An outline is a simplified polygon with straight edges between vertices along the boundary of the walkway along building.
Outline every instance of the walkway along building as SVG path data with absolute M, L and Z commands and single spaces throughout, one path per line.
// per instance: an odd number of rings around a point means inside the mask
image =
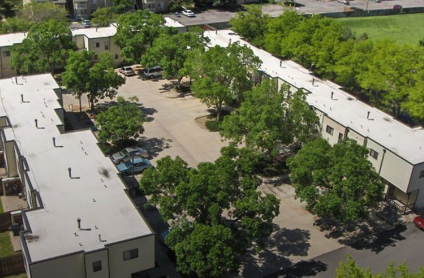
M 9 179 L 17 179 L 20 183 L 20 189 L 30 208 L 22 212 L 23 220 L 23 229 L 20 234 L 25 265 L 28 277 L 35 278 L 59 277 L 64 278 L 131 278 L 133 274 L 155 267 L 155 234 L 132 202 L 115 166 L 100 150 L 95 137 L 90 129 L 65 133 L 64 122 L 64 110 L 61 104 L 61 92 L 53 77 L 48 74 L 0 79 L 0 148 L 4 155 L 6 171 Z
M 369 160 L 386 185 L 386 197 L 403 210 L 409 209 L 416 209 L 424 207 L 424 131 L 422 127 L 411 128 L 398 121 L 389 115 L 360 101 L 342 90 L 339 85 L 326 80 L 319 80 L 306 69 L 292 61 L 282 61 L 263 50 L 257 48 L 244 41 L 235 33 L 229 30 L 209 31 L 205 33 L 211 40 L 210 45 L 228 46 L 229 43 L 240 42 L 240 44 L 249 46 L 263 62 L 260 71 L 263 77 L 275 79 L 278 88 L 283 84 L 289 84 L 293 90 L 302 89 L 307 93 L 307 101 L 317 114 L 320 120 L 320 128 L 321 134 L 331 145 L 347 138 L 352 139 L 369 149 Z

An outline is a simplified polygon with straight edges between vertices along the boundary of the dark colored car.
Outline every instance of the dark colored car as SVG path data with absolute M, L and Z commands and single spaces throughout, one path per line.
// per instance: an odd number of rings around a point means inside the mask
M 393 9 L 397 10 L 401 10 L 402 8 L 402 6 L 400 5 L 395 5 L 394 4 Z
M 422 230 L 424 230 L 424 215 L 420 215 L 420 216 L 415 217 L 414 222 L 415 226 Z

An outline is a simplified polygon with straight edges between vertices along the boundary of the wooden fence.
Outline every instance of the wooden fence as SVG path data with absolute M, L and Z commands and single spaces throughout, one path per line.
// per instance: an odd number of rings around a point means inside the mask
M 22 253 L 17 253 L 17 254 L 6 257 L 0 258 L 0 277 L 4 277 L 6 276 L 13 275 L 26 272 L 25 271 L 24 262 Z
M 11 215 L 11 213 L 10 212 L 0 213 L 0 232 L 3 232 L 8 230 L 12 224 Z

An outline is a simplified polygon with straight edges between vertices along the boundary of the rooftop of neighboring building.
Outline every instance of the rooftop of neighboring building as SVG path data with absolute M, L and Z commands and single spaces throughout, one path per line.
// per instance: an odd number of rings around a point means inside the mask
M 351 95 L 343 91 L 338 84 L 328 81 L 322 81 L 311 75 L 309 71 L 293 61 L 282 61 L 265 51 L 257 48 L 244 41 L 235 32 L 228 30 L 221 30 L 219 31 L 207 31 L 206 34 L 211 40 L 210 45 L 215 45 L 228 46 L 229 42 L 234 42 L 238 41 L 243 45 L 248 45 L 262 61 L 261 70 L 273 77 L 278 77 L 298 88 L 302 88 L 310 92 L 307 96 L 308 103 L 328 115 L 328 116 L 342 125 L 351 129 L 365 137 L 370 138 L 407 161 L 413 164 L 424 163 L 424 130 L 420 127 L 412 128 L 396 120 L 391 116 L 360 101 Z M 316 79 L 313 85 L 311 80 Z M 333 91 L 333 99 L 331 95 Z
M 0 47 L 11 46 L 18 43 L 21 43 L 26 36 L 27 32 L 18 32 L 20 33 L 16 33 L 4 34 L 0 35 Z
M 35 262 L 75 252 L 98 250 L 106 245 L 142 236 L 151 235 L 152 231 L 124 191 L 125 186 L 117 174 L 118 172 L 111 160 L 100 151 L 95 137 L 91 130 L 84 130 L 60 134 L 57 126 L 62 124 L 55 109 L 60 109 L 57 94 L 52 90 L 59 87 L 50 74 L 37 75 L 4 79 L 0 79 L 0 116 L 7 116 L 12 127 L 4 129 L 6 140 L 15 140 L 21 153 L 27 160 L 29 169 L 28 175 L 34 189 L 40 192 L 44 208 L 26 212 L 27 218 L 32 232 L 25 236 L 31 261 Z M 78 228 L 77 218 L 81 219 L 81 229 Z M 35 119 L 38 119 L 38 129 L 35 124 Z M 56 147 L 52 144 L 55 137 Z M 22 93 L 24 102 L 20 101 Z M 71 167 L 71 178 L 68 174 Z
M 117 30 L 116 26 L 112 24 L 110 26 L 106 27 L 96 27 L 84 28 L 72 30 L 72 36 L 83 35 L 90 39 L 107 37 L 111 37 L 115 35 Z
M 179 28 L 181 28 L 186 27 L 184 25 L 177 21 L 169 17 L 164 17 L 165 21 L 166 21 L 165 26 Z

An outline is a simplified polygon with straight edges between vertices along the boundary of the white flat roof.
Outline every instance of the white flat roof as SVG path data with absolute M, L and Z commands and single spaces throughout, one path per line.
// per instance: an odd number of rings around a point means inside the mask
M 84 35 L 89 38 L 96 38 L 111 37 L 115 35 L 117 30 L 116 26 L 115 25 L 111 25 L 107 27 L 94 27 L 78 29 L 72 30 L 72 36 L 83 35 Z
M 0 47 L 11 46 L 18 43 L 21 43 L 26 36 L 27 33 L 21 32 L 17 33 L 6 34 L 0 35 Z
M 19 85 L 14 84 L 16 78 L 0 79 L 0 116 L 8 116 L 12 128 L 4 128 L 7 140 L 15 140 L 21 153 L 27 160 L 29 168 L 28 174 L 34 189 L 40 192 L 44 208 L 26 212 L 32 233 L 26 236 L 26 242 L 32 262 L 43 260 L 78 251 L 90 251 L 103 248 L 108 244 L 142 236 L 154 234 L 125 193 L 123 184 L 117 175 L 117 170 L 109 158 L 104 156 L 98 147 L 96 138 L 90 130 L 86 130 L 60 134 L 56 126 L 61 123 L 54 109 L 61 108 L 53 89 L 59 87 L 50 74 L 17 77 Z M 81 228 L 90 230 L 78 230 L 77 218 L 81 218 Z M 52 137 L 56 137 L 57 148 L 53 146 Z M 68 167 L 72 169 L 72 179 L 69 178 Z M 20 102 L 23 93 L 25 103 Z M 37 118 L 39 129 L 34 125 Z M 99 234 L 103 242 L 99 241 Z
M 183 25 L 179 22 L 168 17 L 164 17 L 165 21 L 166 21 L 165 26 L 178 28 L 185 27 L 184 25 Z
M 308 70 L 297 64 L 291 61 L 283 61 L 280 67 L 280 60 L 264 50 L 259 49 L 249 44 L 240 38 L 237 34 L 230 30 L 221 30 L 219 31 L 207 31 L 206 35 L 211 39 L 210 46 L 219 45 L 225 47 L 231 42 L 240 42 L 240 44 L 249 46 L 254 52 L 263 62 L 260 69 L 273 77 L 278 77 L 290 83 L 297 88 L 303 88 L 311 93 L 307 95 L 307 102 L 326 114 L 332 119 L 362 135 L 369 138 L 374 141 L 413 164 L 424 163 L 424 131 L 421 127 L 415 128 L 411 128 L 404 124 L 393 119 L 393 117 L 356 99 L 355 97 L 341 90 L 339 85 L 325 80 L 319 80 L 310 74 Z M 367 119 L 368 110 L 370 113 L 369 119 Z M 333 91 L 334 93 L 333 99 L 330 98 Z M 312 80 L 315 78 L 315 82 L 312 86 Z

